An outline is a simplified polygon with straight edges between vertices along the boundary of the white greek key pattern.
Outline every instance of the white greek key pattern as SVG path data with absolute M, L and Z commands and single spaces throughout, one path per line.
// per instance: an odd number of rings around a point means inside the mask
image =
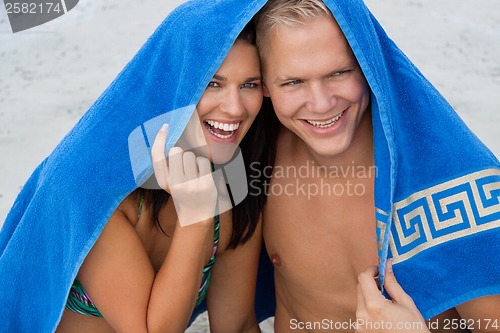
M 457 178 L 416 193 L 405 199 L 394 204 L 393 215 L 393 223 L 391 229 L 391 237 L 389 243 L 394 263 L 405 261 L 420 252 L 446 242 L 478 233 L 495 228 L 500 228 L 500 169 L 488 169 Z
M 389 216 L 388 213 L 385 212 L 377 208 L 376 213 L 376 223 L 377 241 L 379 257 L 382 257 L 382 252 L 384 240 L 385 238 L 386 228 Z

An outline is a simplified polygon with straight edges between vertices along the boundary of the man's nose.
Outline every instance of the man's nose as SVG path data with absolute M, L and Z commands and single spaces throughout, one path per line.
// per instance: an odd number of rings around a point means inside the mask
M 318 82 L 312 84 L 310 90 L 310 108 L 309 108 L 311 112 L 320 113 L 327 113 L 332 110 L 337 102 L 337 99 L 334 94 L 331 90 L 326 83 Z

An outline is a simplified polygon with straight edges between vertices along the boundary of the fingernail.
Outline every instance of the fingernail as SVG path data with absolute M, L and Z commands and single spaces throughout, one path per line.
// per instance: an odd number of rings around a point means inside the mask
M 163 124 L 163 125 L 160 130 L 162 132 L 166 132 L 168 129 L 169 125 L 167 124 Z

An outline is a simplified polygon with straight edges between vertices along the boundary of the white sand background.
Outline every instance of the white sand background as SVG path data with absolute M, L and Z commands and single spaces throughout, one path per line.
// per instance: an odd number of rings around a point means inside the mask
M 15 34 L 11 32 L 5 8 L 0 5 L 0 227 L 20 189 L 35 167 L 44 159 L 111 82 L 170 11 L 184 1 L 178 0 L 161 1 L 155 0 L 110 0 L 106 1 L 82 0 L 75 8 L 62 17 L 41 26 Z M 500 156 L 500 16 L 500 0 L 366 0 L 368 5 L 394 40 L 448 100 L 471 128 L 493 151 L 496 156 Z M 208 332 L 205 316 L 189 332 Z M 272 332 L 271 322 L 263 325 L 265 331 Z

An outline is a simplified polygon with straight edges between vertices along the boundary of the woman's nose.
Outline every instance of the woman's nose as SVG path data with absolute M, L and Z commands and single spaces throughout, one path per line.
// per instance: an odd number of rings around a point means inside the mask
M 222 111 L 233 116 L 239 116 L 243 114 L 245 109 L 243 104 L 242 97 L 240 93 L 239 89 L 229 89 L 223 97 L 223 101 L 221 101 L 221 106 Z

